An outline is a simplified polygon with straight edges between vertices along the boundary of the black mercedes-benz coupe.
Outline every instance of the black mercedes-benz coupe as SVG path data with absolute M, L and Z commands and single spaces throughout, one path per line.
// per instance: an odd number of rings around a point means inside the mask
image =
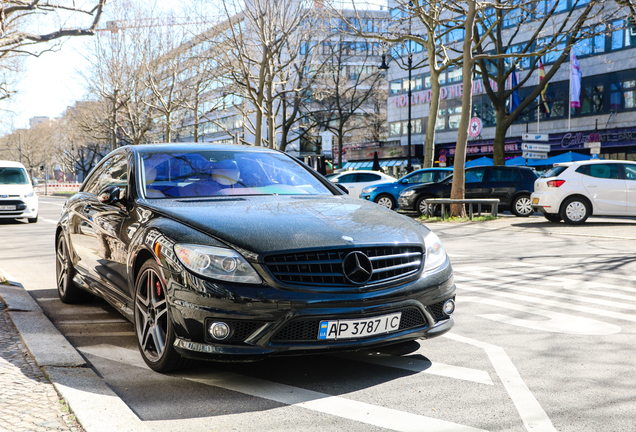
M 147 364 L 156 371 L 167 372 L 184 366 L 190 358 L 217 360 L 255 360 L 271 355 L 314 353 L 330 350 L 356 350 L 442 335 L 453 327 L 455 288 L 451 264 L 437 236 L 423 225 L 380 206 L 347 196 L 341 189 L 286 153 L 256 147 L 240 146 L 166 144 L 122 147 L 106 156 L 87 177 L 79 192 L 67 201 L 56 231 L 57 283 L 60 299 L 66 303 L 82 302 L 97 294 L 134 323 L 140 351 Z

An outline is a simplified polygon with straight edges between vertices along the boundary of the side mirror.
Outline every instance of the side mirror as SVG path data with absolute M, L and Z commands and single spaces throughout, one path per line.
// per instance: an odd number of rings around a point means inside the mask
M 408 184 L 408 179 L 402 179 L 400 182 L 400 184 Z
M 109 186 L 104 188 L 100 194 L 99 193 L 98 199 L 101 203 L 109 205 L 117 203 L 121 200 L 121 196 L 122 190 L 117 186 Z
M 343 185 L 341 184 L 335 183 L 336 187 L 337 187 L 347 194 L 349 194 L 349 190 Z
M 33 178 L 32 181 L 32 185 L 33 187 L 37 187 L 39 185 L 39 181 L 35 178 Z

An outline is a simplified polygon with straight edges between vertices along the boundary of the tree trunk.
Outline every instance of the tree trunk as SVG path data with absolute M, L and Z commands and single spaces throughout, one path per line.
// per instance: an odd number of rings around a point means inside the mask
M 171 142 L 171 118 L 170 114 L 167 114 L 166 117 L 165 139 L 166 144 Z
M 343 142 L 343 135 L 341 127 L 338 131 L 338 168 L 341 169 L 342 167 L 342 162 Z
M 466 152 L 469 122 L 472 109 L 472 97 L 473 75 L 474 62 L 472 50 L 473 38 L 473 29 L 476 9 L 475 0 L 468 0 L 468 12 L 466 16 L 465 27 L 466 32 L 463 47 L 463 79 L 462 112 L 458 131 L 458 135 L 455 153 L 453 179 L 451 193 L 451 199 L 464 199 L 465 195 L 465 172 Z M 451 214 L 457 217 L 461 217 L 465 215 L 464 205 L 459 204 L 455 204 L 451 206 Z
M 505 138 L 507 131 L 510 126 L 508 123 L 508 117 L 504 111 L 497 111 L 497 121 L 495 130 L 495 134 L 493 148 L 494 148 L 493 161 L 493 165 L 505 165 Z
M 431 81 L 431 100 L 429 110 L 429 115 L 426 128 L 424 156 L 424 167 L 427 168 L 433 167 L 435 148 L 435 131 L 437 115 L 440 99 L 440 88 L 439 79 L 440 73 L 431 67 L 430 77 Z

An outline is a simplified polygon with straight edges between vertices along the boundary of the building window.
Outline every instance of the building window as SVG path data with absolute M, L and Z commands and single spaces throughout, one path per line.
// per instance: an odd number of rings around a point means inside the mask
M 581 103 L 580 114 L 590 114 L 599 113 L 603 112 L 603 85 L 597 85 L 595 86 L 587 86 L 582 88 L 581 95 Z
M 611 45 L 611 50 L 617 50 L 634 45 L 631 42 L 630 29 L 627 25 L 626 21 L 622 20 L 617 20 L 612 22 Z
M 610 110 L 631 109 L 636 108 L 636 80 L 622 81 L 624 82 L 612 83 L 610 86 Z
M 446 111 L 445 109 L 441 109 L 438 111 L 438 115 L 436 124 L 435 129 L 438 130 L 444 130 L 446 127 Z
M 414 83 L 414 90 L 422 90 L 423 86 L 423 81 L 422 76 L 419 76 L 415 78 Z
M 573 51 L 579 57 L 590 55 L 603 53 L 605 50 L 605 25 L 599 25 L 592 29 L 586 29 L 582 32 L 589 32 L 595 34 L 592 36 L 581 40 L 575 44 Z
M 401 122 L 394 122 L 389 124 L 389 135 L 393 137 L 394 136 L 400 136 L 401 134 Z
M 448 76 L 447 81 L 449 83 L 462 82 L 462 69 L 460 68 L 455 68 L 453 69 L 448 71 L 447 76 Z
M 519 69 L 530 69 L 531 62 L 533 57 L 525 57 L 518 60 L 517 67 Z M 509 47 L 508 46 L 507 53 L 519 53 L 523 52 L 526 47 L 526 42 L 521 44 L 517 44 Z M 511 65 L 511 63 L 514 58 L 506 62 L 508 69 Z M 532 46 L 525 52 L 532 52 Z
M 402 86 L 402 81 L 392 81 L 390 85 L 390 93 L 393 94 L 398 94 L 401 92 Z
M 462 106 L 459 107 L 451 108 L 447 108 L 448 116 L 448 129 L 458 129 L 461 117 Z
M 552 48 L 542 56 L 542 60 L 543 64 L 550 64 L 555 62 L 563 52 L 565 49 L 566 44 L 565 40 L 564 40 L 557 43 L 556 46 L 552 46 Z M 553 39 L 554 38 L 550 37 L 538 39 L 537 46 L 537 50 L 542 49 L 545 45 L 549 45 L 554 43 Z

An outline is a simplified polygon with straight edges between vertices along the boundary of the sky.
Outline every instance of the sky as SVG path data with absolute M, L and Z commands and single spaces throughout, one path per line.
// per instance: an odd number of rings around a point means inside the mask
M 87 50 L 86 45 L 90 45 L 90 37 L 74 37 L 66 40 L 58 52 L 47 52 L 36 58 L 31 56 L 26 62 L 26 72 L 17 88 L 19 93 L 13 97 L 11 109 L 16 113 L 13 117 L 13 124 L 4 124 L 5 133 L 14 128 L 27 128 L 31 117 L 44 116 L 53 118 L 61 116 L 66 108 L 73 105 L 77 100 L 82 100 L 86 96 L 80 72 L 88 67 L 88 63 L 83 55 Z M 173 8 L 182 0 L 141 0 L 161 6 L 167 6 Z M 376 8 L 378 4 L 386 4 L 384 0 L 369 0 Z M 109 17 L 105 16 L 97 28 L 104 28 Z M 345 7 L 350 0 L 334 0 Z

